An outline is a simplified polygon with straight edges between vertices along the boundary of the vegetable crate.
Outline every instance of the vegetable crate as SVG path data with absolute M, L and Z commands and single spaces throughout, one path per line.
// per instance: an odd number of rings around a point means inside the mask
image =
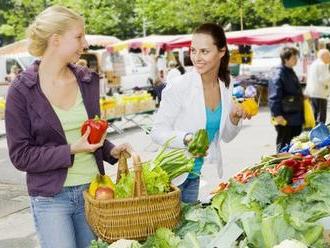
M 157 195 L 146 195 L 146 191 L 142 177 L 142 169 L 140 160 L 138 156 L 132 155 L 134 163 L 135 176 L 134 191 L 134 197 L 122 199 L 118 198 L 106 200 L 99 200 L 95 199 L 86 191 L 84 192 L 85 206 L 85 212 L 88 222 L 97 236 L 103 240 L 110 243 L 120 239 L 126 239 L 143 240 L 154 233 L 160 227 L 174 228 L 179 223 L 181 208 L 181 191 L 176 187 L 171 185 L 171 192 Z M 123 163 L 127 166 L 127 162 L 120 163 L 127 158 L 121 156 L 118 167 L 117 182 L 122 172 L 128 173 L 128 168 L 121 168 Z

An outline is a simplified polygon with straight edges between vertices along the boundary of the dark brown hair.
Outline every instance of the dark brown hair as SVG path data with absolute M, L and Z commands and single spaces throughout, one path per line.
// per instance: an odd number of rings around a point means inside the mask
M 286 60 L 289 60 L 292 56 L 296 56 L 297 54 L 299 57 L 299 50 L 294 47 L 289 47 L 285 46 L 287 47 L 283 47 L 280 53 L 280 57 L 281 59 L 282 65 L 284 65 Z
M 218 50 L 222 49 L 225 47 L 226 50 L 224 55 L 221 59 L 220 67 L 219 69 L 218 76 L 220 80 L 224 82 L 226 87 L 228 88 L 230 84 L 229 57 L 230 59 L 230 57 L 227 45 L 227 43 L 224 31 L 222 27 L 214 23 L 205 23 L 200 26 L 196 29 L 195 29 L 193 33 L 195 34 L 199 33 L 200 34 L 205 34 L 209 35 L 213 38 L 215 46 L 216 45 L 218 49 Z

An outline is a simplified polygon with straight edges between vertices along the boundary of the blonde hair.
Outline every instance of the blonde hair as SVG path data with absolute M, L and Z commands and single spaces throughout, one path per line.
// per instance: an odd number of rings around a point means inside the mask
M 34 56 L 38 57 L 42 56 L 47 48 L 48 43 L 48 39 L 54 34 L 62 34 L 66 32 L 74 23 L 79 22 L 84 22 L 83 17 L 71 10 L 65 7 L 56 5 L 50 7 L 46 9 L 37 16 L 32 24 L 28 27 L 27 32 L 27 37 L 29 41 L 28 48 L 29 53 Z

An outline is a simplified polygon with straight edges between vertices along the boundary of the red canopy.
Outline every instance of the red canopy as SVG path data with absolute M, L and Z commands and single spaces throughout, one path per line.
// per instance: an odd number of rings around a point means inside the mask
M 270 45 L 282 43 L 299 42 L 310 39 L 315 39 L 319 38 L 320 34 L 315 28 L 311 27 L 303 27 L 285 26 L 280 27 L 274 27 L 240 31 L 228 32 L 226 34 L 228 44 L 239 45 Z M 183 47 L 189 47 L 191 43 L 191 39 L 192 35 L 187 35 L 174 41 L 170 42 L 166 44 L 168 49 L 171 49 Z
M 155 48 L 164 47 L 166 50 L 166 45 L 170 43 L 175 41 L 181 37 L 187 35 L 151 35 L 149 36 L 131 39 L 119 42 L 118 43 L 107 46 L 107 51 L 109 52 L 113 52 L 120 51 L 124 49 L 137 48 Z

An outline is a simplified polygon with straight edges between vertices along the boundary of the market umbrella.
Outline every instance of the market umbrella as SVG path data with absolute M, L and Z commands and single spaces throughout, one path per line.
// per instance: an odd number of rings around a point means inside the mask
M 140 49 L 149 48 L 156 48 L 163 47 L 165 44 L 165 50 L 167 44 L 173 41 L 175 41 L 185 35 L 149 35 L 149 36 L 131 39 L 120 42 L 107 46 L 107 51 L 110 52 L 117 52 L 126 49 L 131 49 L 142 48 Z
M 240 31 L 226 32 L 227 42 L 228 44 L 239 45 L 270 45 L 283 43 L 294 42 L 301 42 L 305 40 L 314 39 L 319 38 L 319 33 L 322 31 L 318 31 L 315 27 L 304 27 L 302 26 L 298 27 L 287 25 L 279 27 L 272 27 Z M 169 49 L 184 47 L 190 47 L 192 35 L 185 35 L 178 39 L 167 43 L 166 46 Z

